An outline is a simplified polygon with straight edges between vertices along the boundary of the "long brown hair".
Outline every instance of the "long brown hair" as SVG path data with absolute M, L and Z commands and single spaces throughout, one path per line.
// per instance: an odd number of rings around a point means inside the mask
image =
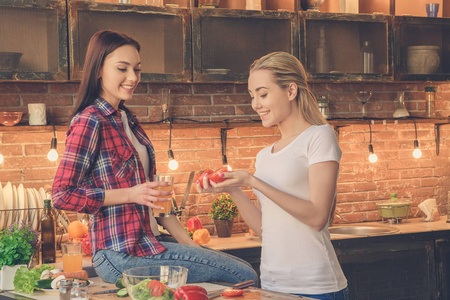
M 250 72 L 258 70 L 266 70 L 271 71 L 277 84 L 282 88 L 288 88 L 289 84 L 293 82 L 297 84 L 298 90 L 296 101 L 300 112 L 308 123 L 315 125 L 323 125 L 328 123 L 320 111 L 315 97 L 310 90 L 307 81 L 306 73 L 304 68 L 300 61 L 294 56 L 286 52 L 274 52 L 257 59 L 250 67 Z
M 92 36 L 88 45 L 81 83 L 79 88 L 77 100 L 72 114 L 72 118 L 78 113 L 82 111 L 91 104 L 99 95 L 101 90 L 101 86 L 99 74 L 104 63 L 106 56 L 118 48 L 125 45 L 130 45 L 136 48 L 139 53 L 140 51 L 140 44 L 135 40 L 125 34 L 109 30 L 104 30 L 96 33 Z M 124 109 L 123 103 L 121 101 L 119 107 Z

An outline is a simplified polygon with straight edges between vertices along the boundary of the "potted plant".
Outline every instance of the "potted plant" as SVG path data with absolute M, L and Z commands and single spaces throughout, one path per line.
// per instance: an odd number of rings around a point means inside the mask
M 231 236 L 231 231 L 233 224 L 234 219 L 239 213 L 238 209 L 236 205 L 233 201 L 231 197 L 228 193 L 223 193 L 218 195 L 215 200 L 212 204 L 209 213 L 210 218 L 214 220 L 218 237 L 227 237 Z
M 1 290 L 10 290 L 14 289 L 13 280 L 16 270 L 21 266 L 26 266 L 32 258 L 39 246 L 39 233 L 32 228 L 31 224 L 20 221 L 12 224 L 0 231 L 0 257 L 1 279 Z

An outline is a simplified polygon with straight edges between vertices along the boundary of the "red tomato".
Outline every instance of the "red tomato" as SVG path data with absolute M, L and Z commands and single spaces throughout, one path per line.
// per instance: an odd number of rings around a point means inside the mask
M 157 280 L 152 280 L 148 282 L 147 287 L 150 291 L 152 296 L 154 297 L 158 297 L 162 296 L 164 292 L 166 287 L 164 284 Z
M 228 168 L 224 166 L 220 168 L 210 175 L 209 178 L 210 180 L 216 183 L 222 182 L 226 179 L 222 177 L 221 178 L 220 174 L 228 171 Z
M 188 229 L 188 231 L 190 231 L 194 232 L 198 229 L 202 229 L 203 227 L 201 221 L 196 217 L 192 217 L 188 219 L 186 224 Z
M 203 179 L 205 176 L 206 175 L 212 174 L 214 171 L 210 169 L 207 169 L 197 175 L 196 180 L 200 182 L 200 186 L 203 188 L 204 188 L 203 185 Z
M 222 292 L 222 296 L 229 297 L 233 297 L 240 296 L 244 294 L 244 290 L 240 289 L 229 289 Z

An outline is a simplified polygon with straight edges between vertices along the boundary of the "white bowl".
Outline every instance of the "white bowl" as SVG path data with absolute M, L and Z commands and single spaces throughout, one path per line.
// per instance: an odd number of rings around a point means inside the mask
M 440 47 L 436 46 L 412 46 L 407 48 L 407 67 L 408 73 L 415 74 L 431 74 L 436 72 L 438 68 L 440 63 L 440 59 L 438 51 Z

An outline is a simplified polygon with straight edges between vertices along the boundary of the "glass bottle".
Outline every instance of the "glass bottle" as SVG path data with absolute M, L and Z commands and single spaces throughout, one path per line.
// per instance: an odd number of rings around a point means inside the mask
M 323 95 L 316 98 L 318 103 L 319 109 L 321 112 L 324 118 L 328 119 L 329 117 L 329 101 L 327 97 L 328 96 Z
M 73 283 L 70 295 L 70 299 L 73 300 L 89 300 L 87 283 L 85 280 L 74 280 Z
M 432 118 L 436 117 L 435 108 L 435 107 L 436 87 L 425 87 L 426 101 L 426 117 L 431 118 Z
M 44 200 L 44 210 L 43 215 L 41 218 L 41 239 L 42 245 L 41 250 L 42 254 L 42 263 L 56 263 L 56 255 L 55 242 L 56 238 L 55 223 L 55 219 L 52 211 L 51 200 Z
M 318 46 L 316 50 L 316 73 L 328 73 L 328 57 L 326 49 L 325 36 L 325 29 L 323 25 L 319 27 L 319 42 Z
M 371 46 L 368 41 L 364 41 L 363 43 L 363 47 L 361 49 L 361 59 L 362 73 L 374 73 L 374 54 Z
M 60 282 L 59 296 L 59 300 L 70 300 L 71 294 L 72 285 L 73 281 L 72 279 L 62 279 Z
M 405 106 L 404 99 L 405 97 L 404 92 L 400 92 L 397 94 L 397 98 L 395 104 L 395 110 L 393 116 L 395 118 L 407 117 L 410 116 L 410 115 Z

